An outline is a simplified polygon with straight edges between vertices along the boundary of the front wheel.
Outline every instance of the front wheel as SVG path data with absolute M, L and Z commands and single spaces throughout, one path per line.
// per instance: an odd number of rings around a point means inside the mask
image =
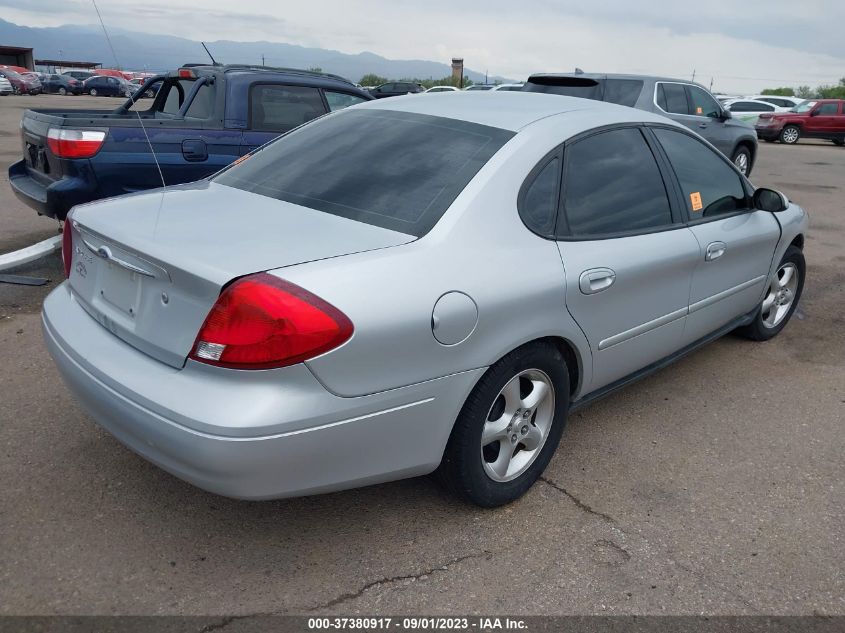
M 739 329 L 738 333 L 752 340 L 761 341 L 769 340 L 778 334 L 785 326 L 790 319 L 796 308 L 802 294 L 806 270 L 805 259 L 801 250 L 794 246 L 790 246 L 784 255 L 775 274 L 772 278 L 764 298 L 755 314 L 754 319 L 750 324 Z
M 90 88 L 89 94 L 92 96 L 97 96 L 98 94 L 97 89 L 93 88 L 91 90 Z
M 751 153 L 746 147 L 740 146 L 735 150 L 732 161 L 742 174 L 746 176 L 750 175 L 751 167 Z
M 837 146 L 841 146 L 845 145 L 845 140 L 839 139 L 836 139 L 832 140 L 833 144 Z
M 800 137 L 800 130 L 797 126 L 793 125 L 789 125 L 784 127 L 780 135 L 780 141 L 786 144 L 793 144 L 797 143 Z
M 564 428 L 569 404 L 569 377 L 565 360 L 559 350 L 550 342 L 535 342 L 513 351 L 489 368 L 470 394 L 457 419 L 436 476 L 451 491 L 466 500 L 483 507 L 494 507 L 514 501 L 525 493 L 541 475 L 555 451 Z
M 62 96 L 64 96 L 67 94 L 67 90 L 63 87 L 60 87 L 58 90 L 58 94 Z

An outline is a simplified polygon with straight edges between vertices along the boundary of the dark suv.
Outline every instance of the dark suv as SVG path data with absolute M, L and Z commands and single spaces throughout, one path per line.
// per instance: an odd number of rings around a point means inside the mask
M 418 83 L 410 82 L 389 82 L 369 90 L 370 94 L 376 98 L 381 98 L 405 95 L 411 93 L 420 93 L 425 91 L 424 87 Z
M 691 129 L 703 137 L 734 162 L 739 171 L 748 176 L 751 172 L 757 152 L 757 134 L 749 124 L 732 119 L 730 112 L 724 109 L 717 99 L 703 87 L 692 82 L 659 77 L 638 75 L 573 73 L 569 74 L 536 74 L 531 76 L 523 87 L 523 91 L 550 93 L 605 101 L 661 114 Z

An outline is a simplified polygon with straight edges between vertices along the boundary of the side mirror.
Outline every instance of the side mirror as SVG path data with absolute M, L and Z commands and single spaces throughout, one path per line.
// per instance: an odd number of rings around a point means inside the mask
M 725 121 L 729 119 L 733 119 L 732 114 L 729 110 L 725 109 L 721 109 L 721 115 L 719 118 L 720 120 Z
M 752 200 L 755 209 L 771 212 L 779 212 L 787 210 L 789 206 L 789 201 L 785 194 L 775 190 L 764 188 L 759 188 L 754 191 Z
M 819 110 L 815 110 L 810 112 L 810 116 L 813 117 L 817 116 L 821 113 L 820 112 Z

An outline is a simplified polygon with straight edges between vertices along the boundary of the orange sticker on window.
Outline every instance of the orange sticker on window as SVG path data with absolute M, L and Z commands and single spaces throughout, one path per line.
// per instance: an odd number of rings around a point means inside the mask
M 692 211 L 700 211 L 703 207 L 702 201 L 701 197 L 700 192 L 691 192 L 690 195 L 690 199 L 692 206 Z
M 702 115 L 703 113 L 703 109 L 701 106 L 697 106 L 699 107 L 696 107 L 696 114 L 698 115 Z

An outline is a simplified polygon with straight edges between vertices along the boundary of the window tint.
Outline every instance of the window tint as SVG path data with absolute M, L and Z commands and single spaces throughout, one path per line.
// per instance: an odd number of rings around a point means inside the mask
M 677 114 L 690 114 L 686 93 L 683 85 L 671 83 L 659 83 L 657 89 L 657 100 L 658 106 L 666 112 Z
M 206 83 L 201 86 L 187 110 L 185 116 L 200 119 L 207 119 L 212 115 L 214 108 L 214 103 L 215 91 L 213 86 Z
M 478 171 L 514 133 L 505 130 L 441 117 L 385 110 L 351 109 L 339 112 L 287 134 L 216 177 L 215 182 L 363 222 L 417 236 L 424 234 L 433 226 Z
M 825 103 L 820 105 L 818 112 L 819 115 L 833 115 L 837 113 L 838 109 L 838 103 Z
M 325 90 L 324 92 L 330 111 L 336 111 L 365 101 L 365 99 L 359 96 L 338 92 Z
M 604 82 L 604 101 L 626 106 L 633 107 L 636 103 L 642 90 L 643 85 L 643 81 L 638 80 L 618 79 L 609 79 Z
M 570 233 L 575 236 L 610 234 L 642 230 L 672 224 L 671 211 L 665 187 L 655 159 L 640 130 L 629 128 L 600 133 L 577 142 L 566 150 L 567 171 L 564 181 L 564 207 Z
M 775 108 L 771 105 L 746 101 L 739 101 L 741 102 L 736 102 L 730 105 L 728 109 L 732 112 L 773 112 Z
M 525 191 L 520 203 L 519 211 L 522 218 L 527 227 L 538 234 L 546 236 L 551 235 L 554 230 L 557 211 L 561 164 L 559 158 L 555 157 L 538 173 Z
M 703 116 L 713 118 L 718 118 L 721 114 L 721 108 L 715 98 L 701 88 L 687 84 L 686 88 L 689 94 L 689 100 L 692 108 L 691 113 L 698 116 Z
M 259 84 L 252 87 L 250 98 L 251 120 L 251 130 L 266 131 L 286 132 L 307 122 L 325 113 L 325 109 L 318 89 L 309 87 L 274 85 L 263 85 Z
M 602 89 L 598 81 L 588 78 L 578 77 L 532 76 L 522 89 L 525 91 L 547 93 L 597 100 L 601 99 Z
M 718 216 L 747 208 L 745 192 L 739 175 L 720 156 L 701 142 L 683 133 L 665 129 L 653 129 L 666 152 L 682 188 L 690 216 L 693 220 L 705 217 Z

